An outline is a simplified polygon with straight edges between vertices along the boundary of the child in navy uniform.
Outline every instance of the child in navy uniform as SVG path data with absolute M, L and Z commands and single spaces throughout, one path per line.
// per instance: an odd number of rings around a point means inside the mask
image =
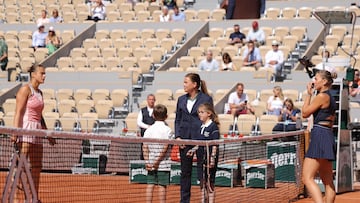
M 217 167 L 219 150 L 217 145 L 213 145 L 208 148 L 201 146 L 196 146 L 189 150 L 187 154 L 189 156 L 193 156 L 194 153 L 196 153 L 197 159 L 197 168 L 198 178 L 200 181 L 200 185 L 202 197 L 202 202 L 206 202 L 213 203 L 215 199 L 215 190 L 214 186 Z M 199 118 L 202 123 L 200 130 L 199 136 L 195 139 L 202 140 L 214 140 L 220 138 L 219 129 L 219 122 L 217 114 L 215 113 L 213 105 L 209 103 L 204 103 L 199 106 L 198 111 Z

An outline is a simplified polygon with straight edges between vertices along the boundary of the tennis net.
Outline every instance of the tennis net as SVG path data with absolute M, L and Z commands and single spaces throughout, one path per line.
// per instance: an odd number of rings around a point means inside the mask
M 207 147 L 213 145 L 219 145 L 219 161 L 215 179 L 216 202 L 288 202 L 296 198 L 303 193 L 304 187 L 301 181 L 301 171 L 304 154 L 304 131 L 299 131 L 269 135 L 247 136 L 239 136 L 224 138 L 214 141 L 190 141 L 147 139 L 137 137 L 135 133 L 128 132 L 126 136 L 54 131 L 30 130 L 0 127 L 0 171 L 0 189 L 3 193 L 2 197 L 3 202 L 10 202 L 10 198 L 16 198 L 21 200 L 28 199 L 24 193 L 24 184 L 12 181 L 17 185 L 15 193 L 11 194 L 11 189 L 5 191 L 6 183 L 14 179 L 6 177 L 15 175 L 9 172 L 12 159 L 16 153 L 13 145 L 10 140 L 9 134 L 30 135 L 40 138 L 43 144 L 42 167 L 39 184 L 39 199 L 44 202 L 145 202 L 146 197 L 147 177 L 144 161 L 140 160 L 141 146 L 143 142 L 154 144 L 168 144 L 172 146 L 171 154 L 169 182 L 166 195 L 167 202 L 180 202 L 180 176 L 181 172 L 179 158 L 175 146 L 182 145 L 197 145 Z M 191 202 L 201 202 L 201 192 L 196 173 L 196 165 L 194 161 L 192 176 Z M 45 137 L 55 137 L 57 143 L 52 147 Z M 154 202 L 158 202 L 157 187 L 154 188 Z

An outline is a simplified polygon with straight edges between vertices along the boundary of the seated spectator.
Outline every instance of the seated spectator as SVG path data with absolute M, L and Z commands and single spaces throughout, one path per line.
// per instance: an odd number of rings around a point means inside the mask
M 56 9 L 54 9 L 52 13 L 52 17 L 50 17 L 49 22 L 52 23 L 61 23 L 63 22 L 63 18 L 60 16 L 59 15 L 59 11 Z
M 279 49 L 279 42 L 275 40 L 273 41 L 272 42 L 272 50 L 270 50 L 266 53 L 265 58 L 265 68 L 271 68 L 273 72 L 274 75 L 277 76 L 281 75 L 284 59 L 284 55 L 282 51 L 280 50 Z
M 8 63 L 8 46 L 5 41 L 5 37 L 4 36 L 0 34 L 0 67 L 2 71 L 5 71 Z
M 49 52 L 48 51 L 49 55 L 50 55 L 57 50 L 60 46 L 60 41 L 59 37 L 57 37 L 55 32 L 54 27 L 50 27 L 48 32 L 48 36 L 46 38 L 46 46 Z
M 356 69 L 354 71 L 354 80 L 350 82 L 349 83 L 349 88 L 350 100 L 354 102 L 360 102 L 360 82 L 359 71 L 360 70 Z
M 284 102 L 284 107 L 279 117 L 279 123 L 274 126 L 273 131 L 296 131 L 296 122 L 298 116 L 299 118 L 300 111 L 299 109 L 295 107 L 293 102 L 290 98 L 286 98 Z
M 179 10 L 178 6 L 175 5 L 173 9 L 174 12 L 172 16 L 171 17 L 171 21 L 177 22 L 180 21 L 185 21 L 186 19 L 186 17 L 184 13 Z
M 213 58 L 213 53 L 211 51 L 207 51 L 206 58 L 202 60 L 198 66 L 199 71 L 217 71 L 219 70 L 219 66 L 218 61 Z
M 236 87 L 236 91 L 231 93 L 229 96 L 228 101 L 229 109 L 227 113 L 231 114 L 237 117 L 238 115 L 243 114 L 254 114 L 255 110 L 250 104 L 249 98 L 248 97 L 246 93 L 244 93 L 244 84 L 242 83 L 238 83 Z
M 36 23 L 39 25 L 40 24 L 44 24 L 42 25 L 50 23 L 49 17 L 48 19 L 47 16 L 47 12 L 46 10 L 42 10 L 41 13 L 41 17 L 37 19 Z
M 268 113 L 267 114 L 271 115 L 275 115 L 279 116 L 283 107 L 284 97 L 282 92 L 282 88 L 279 86 L 275 86 L 273 89 L 273 93 L 274 95 L 269 97 L 268 101 L 267 102 L 267 109 Z
M 323 61 L 320 63 L 316 64 L 316 67 L 315 65 L 314 69 L 319 70 L 323 70 L 323 69 L 328 71 L 333 74 L 335 73 L 336 75 L 336 68 L 330 64 L 329 65 L 328 60 L 330 57 L 330 52 L 327 50 L 326 50 L 322 52 L 322 57 Z
M 90 17 L 89 15 L 87 20 L 92 20 L 96 22 L 100 20 L 105 20 L 106 16 L 106 8 L 102 1 L 103 0 L 95 0 L 94 4 L 91 9 L 91 15 Z
M 39 47 L 46 47 L 46 39 L 48 34 L 49 33 L 45 32 L 45 26 L 42 24 L 38 24 L 38 30 L 33 33 L 32 38 L 32 46 L 35 50 Z
M 163 5 L 167 7 L 169 9 L 174 9 L 174 8 L 176 5 L 176 0 L 162 0 Z
M 232 71 L 233 69 L 233 65 L 231 57 L 226 51 L 222 56 L 222 63 L 221 70 L 224 71 Z
M 265 44 L 265 35 L 264 31 L 261 28 L 260 29 L 257 21 L 253 21 L 252 25 L 252 29 L 250 29 L 247 35 L 246 40 L 247 41 L 253 41 L 257 47 L 258 47 Z
M 244 50 L 243 55 L 243 64 L 244 66 L 248 66 L 255 67 L 256 70 L 258 70 L 260 66 L 261 68 L 262 62 L 261 56 L 259 48 L 257 48 L 254 44 L 254 42 L 250 40 L 247 44 L 247 46 Z
M 243 44 L 244 42 L 244 38 L 245 40 L 246 38 L 245 34 L 241 33 L 240 30 L 240 26 L 237 24 L 235 24 L 234 27 L 234 32 L 230 34 L 229 39 L 229 40 L 228 44 L 235 45 L 239 46 L 240 48 Z
M 160 16 L 160 22 L 169 22 L 171 21 L 171 17 L 168 11 L 168 7 L 167 6 L 163 6 L 162 9 L 162 14 Z

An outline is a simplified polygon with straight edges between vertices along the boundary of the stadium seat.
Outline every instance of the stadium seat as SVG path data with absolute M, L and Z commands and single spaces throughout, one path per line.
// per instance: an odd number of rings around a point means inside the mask
M 77 112 L 81 115 L 81 114 L 91 112 L 93 109 L 95 104 L 94 100 L 84 99 L 79 100 L 76 104 L 76 108 Z
M 208 9 L 199 9 L 197 12 L 197 18 L 202 21 L 208 21 L 210 18 L 210 10 Z
M 173 113 L 177 112 L 176 111 L 176 109 L 177 101 L 173 100 L 163 100 L 163 101 L 158 103 L 165 105 L 167 108 L 167 112 L 168 114 Z
M 294 102 L 298 100 L 299 96 L 299 91 L 295 89 L 284 89 L 283 92 L 285 98 L 289 98 Z
M 301 7 L 299 8 L 298 9 L 298 18 L 309 19 L 310 19 L 312 15 L 312 11 L 313 9 L 309 7 Z
M 11 112 L 15 112 L 16 103 L 16 99 L 14 98 L 8 98 L 8 100 L 7 98 L 3 104 L 2 103 L 2 108 L 4 112 L 3 112 L 6 116 L 7 114 L 7 113 Z
M 167 38 L 170 36 L 170 30 L 165 28 L 158 28 L 155 32 L 155 34 L 156 38 L 160 39 Z
M 45 112 L 44 110 L 43 116 L 48 130 L 56 130 L 58 129 L 59 121 L 60 116 L 58 112 Z
M 50 99 L 54 100 L 56 99 L 55 94 L 55 90 L 51 88 L 45 88 L 41 90 L 43 95 L 43 99 Z
M 85 50 L 89 49 L 90 48 L 96 48 L 98 47 L 98 43 L 96 39 L 92 38 L 87 38 L 89 39 L 85 39 L 83 42 L 82 47 L 86 49 Z
M 98 114 L 99 119 L 106 119 L 113 118 L 114 109 L 113 108 L 113 101 L 111 100 L 99 100 L 95 105 L 95 109 L 97 114 Z
M 139 127 L 137 125 L 137 117 L 138 113 L 136 112 L 132 112 L 128 114 L 124 121 L 125 123 L 126 129 L 127 127 L 128 132 L 135 132 L 139 130 Z
M 267 8 L 265 12 L 265 19 L 267 19 L 271 20 L 279 18 L 280 14 L 280 8 L 276 8 L 270 7 L 271 8 Z
M 60 115 L 61 118 L 64 113 L 66 113 L 73 112 L 75 108 L 76 104 L 75 106 L 75 100 L 69 99 L 63 99 L 58 102 L 57 109 Z
M 145 38 L 144 45 L 144 46 L 148 48 L 149 49 L 150 49 L 154 47 L 159 47 L 160 45 L 160 40 L 157 38 L 147 38 L 146 40 Z
M 192 47 L 188 50 L 188 54 L 187 55 L 192 57 L 195 58 L 199 57 L 200 56 L 204 56 L 205 54 L 205 48 L 200 46 L 201 47 Z M 190 66 L 192 65 L 187 65 L 187 67 Z
M 252 128 L 256 123 L 256 117 L 255 115 L 247 114 L 242 114 L 238 116 L 237 125 L 238 125 L 238 129 L 239 133 L 242 133 L 243 135 L 247 135 L 251 133 L 252 129 Z
M 292 19 L 296 17 L 297 13 L 297 9 L 294 7 L 286 7 L 281 10 L 282 18 L 287 19 Z
M 190 67 L 195 65 L 194 62 L 194 58 L 191 56 L 183 56 L 179 58 L 177 62 L 177 66 L 183 68 L 185 68 Z
M 59 101 L 66 99 L 73 99 L 73 91 L 74 90 L 70 89 L 60 88 L 62 89 L 58 89 L 56 92 L 56 100 Z
M 175 39 L 177 42 L 177 44 L 183 44 L 185 42 L 186 36 L 186 30 L 181 28 L 175 28 L 177 29 L 172 29 L 170 33 L 171 37 Z
M 95 103 L 97 103 L 97 101 L 102 100 L 109 100 L 110 98 L 110 91 L 107 89 L 95 89 L 92 93 L 92 95 L 91 96 Z
M 115 107 L 122 107 L 125 103 L 128 98 L 128 90 L 124 89 L 113 89 L 111 92 L 110 96 L 112 101 L 113 101 L 114 108 Z
M 66 112 L 59 118 L 60 124 L 60 129 L 63 131 L 78 131 L 78 117 L 79 119 L 78 113 L 70 112 Z
M 94 112 L 88 112 L 80 114 L 81 116 L 78 121 L 79 121 L 79 131 L 84 132 L 88 132 L 88 133 L 92 132 L 96 132 L 99 124 L 98 123 L 98 114 Z
M 89 89 L 76 89 L 74 93 L 74 97 L 73 95 L 75 101 L 78 102 L 81 100 L 86 99 L 91 99 L 91 95 L 92 91 Z
M 211 15 L 211 19 L 214 19 L 216 21 L 223 21 L 225 18 L 226 10 L 224 9 L 214 9 L 213 11 L 212 9 Z
M 261 115 L 259 120 L 259 124 L 260 128 L 262 134 L 272 134 L 272 130 L 274 126 L 278 123 L 278 116 L 274 115 Z
M 74 68 L 81 67 L 87 67 L 89 66 L 88 59 L 87 57 L 76 57 L 75 59 L 74 57 L 72 63 Z

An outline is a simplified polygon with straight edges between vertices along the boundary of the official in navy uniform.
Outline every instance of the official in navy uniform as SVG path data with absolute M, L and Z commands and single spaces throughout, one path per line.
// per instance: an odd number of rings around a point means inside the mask
M 213 101 L 211 96 L 209 96 L 205 81 L 201 80 L 200 76 L 196 73 L 189 73 L 185 75 L 183 86 L 186 94 L 179 97 L 177 103 L 175 123 L 175 139 L 194 139 L 199 136 L 198 134 L 200 131 L 201 122 L 198 116 L 197 110 L 200 104 L 207 103 L 213 105 Z M 181 203 L 190 203 L 191 187 L 191 176 L 193 156 L 187 156 L 187 152 L 194 146 L 189 146 L 181 145 L 180 148 L 181 170 L 181 177 L 180 181 L 181 193 Z

